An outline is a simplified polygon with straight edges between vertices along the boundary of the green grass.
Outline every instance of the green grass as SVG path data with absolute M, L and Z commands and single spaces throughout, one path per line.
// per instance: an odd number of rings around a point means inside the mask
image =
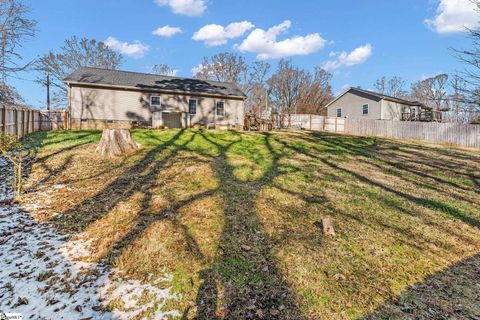
M 49 204 L 35 212 L 39 218 L 53 221 L 64 230 L 92 238 L 95 248 L 91 261 L 104 259 L 133 278 L 142 279 L 151 273 L 160 276 L 164 271 L 174 275 L 173 289 L 182 295 L 181 301 L 169 303 L 168 307 L 181 309 L 186 318 L 264 318 L 301 319 L 388 318 L 399 313 L 399 301 L 414 299 L 426 309 L 443 308 L 445 314 L 456 312 L 454 307 L 448 309 L 448 299 L 432 290 L 426 295 L 411 285 L 441 282 L 466 260 L 477 262 L 480 251 L 480 158 L 478 151 L 383 139 L 303 132 L 241 133 L 230 131 L 183 130 L 135 130 L 132 137 L 143 149 L 122 158 L 105 159 L 94 152 L 101 132 L 93 131 L 44 132 L 30 135 L 28 143 L 39 148 L 39 155 L 30 175 L 29 192 L 23 201 L 42 199 Z M 333 238 L 323 236 L 318 223 L 327 215 L 332 216 L 336 232 Z M 42 198 L 42 192 L 54 184 L 66 184 L 69 189 L 48 194 L 48 199 Z M 466 300 L 474 299 L 475 289 L 469 288 Z M 471 306 L 469 315 L 479 315 L 479 307 Z

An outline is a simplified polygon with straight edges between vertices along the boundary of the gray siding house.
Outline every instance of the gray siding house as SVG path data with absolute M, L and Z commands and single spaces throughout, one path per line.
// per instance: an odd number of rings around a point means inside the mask
M 392 120 L 416 121 L 428 121 L 429 115 L 433 113 L 430 107 L 425 106 L 419 102 L 405 100 L 357 88 L 350 88 L 326 105 L 327 112 L 327 116 L 332 117 L 337 117 L 357 119 Z
M 68 86 L 68 92 L 70 127 L 75 129 L 129 128 L 137 126 L 160 128 L 164 127 L 179 128 L 198 126 L 210 128 L 242 128 L 244 117 L 244 103 L 246 96 L 235 84 L 186 78 L 170 77 L 150 74 L 93 68 L 79 68 L 63 80 Z

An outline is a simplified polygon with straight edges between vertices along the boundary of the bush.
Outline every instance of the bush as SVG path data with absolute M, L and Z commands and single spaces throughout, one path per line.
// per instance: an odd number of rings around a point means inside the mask
M 17 196 L 21 194 L 23 185 L 22 173 L 23 160 L 27 154 L 21 142 L 17 137 L 12 135 L 0 134 L 0 156 L 4 157 L 12 163 L 13 167 L 12 188 L 13 186 L 14 195 Z

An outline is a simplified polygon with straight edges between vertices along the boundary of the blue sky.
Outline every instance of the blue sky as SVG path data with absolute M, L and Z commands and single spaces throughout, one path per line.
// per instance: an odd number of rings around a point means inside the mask
M 442 72 L 450 73 L 461 67 L 451 54 L 450 48 L 468 47 L 469 43 L 463 26 L 475 27 L 479 18 L 468 0 L 413 0 L 389 1 L 380 0 L 290 1 L 266 0 L 94 0 L 25 0 L 32 8 L 32 17 L 38 21 L 38 33 L 35 38 L 26 42 L 22 50 L 26 59 L 33 59 L 51 50 L 57 51 L 65 39 L 74 35 L 105 41 L 124 55 L 124 62 L 120 69 L 147 73 L 152 65 L 165 63 L 178 70 L 178 76 L 191 77 L 191 70 L 201 62 L 203 57 L 224 51 L 236 51 L 244 54 L 248 61 L 264 58 L 275 66 L 280 57 L 291 57 L 298 66 L 310 70 L 317 66 L 327 67 L 334 74 L 333 83 L 334 91 L 338 93 L 347 85 L 371 88 L 376 79 L 384 75 L 388 77 L 398 75 L 411 82 Z M 35 75 L 31 73 L 24 73 L 12 81 L 31 106 L 42 107 L 45 103 L 45 89 L 33 82 Z M 158 32 L 156 36 L 153 31 L 166 26 Z

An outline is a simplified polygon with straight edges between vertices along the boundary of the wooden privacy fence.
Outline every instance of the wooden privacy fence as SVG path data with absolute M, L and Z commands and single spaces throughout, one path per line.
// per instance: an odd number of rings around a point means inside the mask
M 437 143 L 447 143 L 460 146 L 480 148 L 480 125 L 451 123 L 417 122 L 378 120 L 356 119 L 346 119 L 345 132 L 359 135 L 363 135 L 387 137 L 391 137 L 401 139 L 407 139 L 422 140 Z
M 67 113 L 63 111 L 41 111 L 15 106 L 0 106 L 0 132 L 6 134 L 15 135 L 20 138 L 31 132 L 66 129 L 68 122 Z
M 299 128 L 311 130 L 344 133 L 366 136 L 375 136 L 402 139 L 422 140 L 437 143 L 447 143 L 460 146 L 469 147 L 480 148 L 480 125 L 449 123 L 423 122 L 398 121 L 386 120 L 356 119 L 329 117 L 316 115 L 300 114 L 292 115 L 289 120 L 287 116 L 282 125 L 294 128 Z

